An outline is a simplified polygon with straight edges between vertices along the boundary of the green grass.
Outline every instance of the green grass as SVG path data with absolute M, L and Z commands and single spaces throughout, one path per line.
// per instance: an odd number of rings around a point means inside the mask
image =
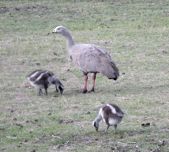
M 133 0 L 106 1 L 96 0 L 89 1 L 81 0 L 52 0 L 48 1 L 42 0 L 16 0 L 12 1 L 8 0 L 1 0 L 0 5 L 0 97 L 0 151 L 9 152 L 18 152 L 29 151 L 44 152 L 67 151 L 78 152 L 85 151 L 110 152 L 108 151 L 123 152 L 135 151 L 146 152 L 169 151 L 169 123 L 168 119 L 169 111 L 169 69 L 169 39 L 168 35 L 169 31 L 169 1 Z M 93 43 L 106 48 L 119 68 L 121 75 L 117 81 L 110 81 L 105 77 L 98 75 L 95 93 L 81 94 L 79 91 L 83 83 L 82 73 L 69 62 L 64 38 L 58 35 L 54 35 L 50 32 L 58 25 L 64 25 L 70 29 L 76 42 Z M 29 88 L 25 87 L 26 81 L 26 75 L 32 71 L 39 68 L 52 70 L 62 81 L 65 87 L 64 96 L 55 95 L 54 88 L 50 87 L 48 96 L 37 96 L 35 88 Z M 91 124 L 97 113 L 99 106 L 103 103 L 114 103 L 120 106 L 124 110 L 126 114 L 116 133 L 111 127 L 106 135 L 104 132 L 105 124 L 102 123 L 98 134 L 94 129 Z M 150 127 L 144 128 L 140 124 L 150 122 Z

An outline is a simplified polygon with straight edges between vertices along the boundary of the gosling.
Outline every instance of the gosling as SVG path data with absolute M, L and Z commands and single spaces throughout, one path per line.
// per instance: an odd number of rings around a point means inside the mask
M 99 128 L 99 124 L 102 119 L 107 125 L 107 127 L 105 131 L 106 133 L 107 131 L 110 126 L 114 126 L 116 132 L 117 125 L 121 122 L 121 121 L 124 115 L 123 111 L 116 105 L 114 104 L 107 104 L 101 107 L 97 116 L 93 122 L 93 125 L 95 128 L 97 132 Z
M 43 89 L 45 90 L 45 93 L 47 96 L 48 92 L 47 90 L 49 86 L 53 84 L 56 88 L 56 92 L 60 92 L 61 96 L 63 94 L 64 88 L 63 84 L 60 81 L 54 74 L 55 73 L 45 70 L 36 70 L 32 72 L 27 76 L 27 78 L 29 82 L 33 87 L 37 88 L 38 92 L 38 94 L 39 96 L 43 94 L 42 88 Z

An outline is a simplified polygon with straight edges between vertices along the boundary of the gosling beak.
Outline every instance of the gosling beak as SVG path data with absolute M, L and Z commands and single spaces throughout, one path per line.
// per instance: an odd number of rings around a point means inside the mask
M 93 126 L 94 126 L 96 131 L 98 132 L 98 127 L 96 126 L 96 122 L 93 122 Z

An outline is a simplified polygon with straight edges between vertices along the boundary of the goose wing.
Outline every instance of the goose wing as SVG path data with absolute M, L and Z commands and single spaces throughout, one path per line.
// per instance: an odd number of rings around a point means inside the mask
M 73 61 L 82 71 L 87 73 L 90 72 L 96 72 L 101 73 L 109 78 L 112 78 L 112 75 L 114 72 L 119 73 L 119 71 L 115 64 L 112 60 L 110 55 L 103 49 L 102 49 L 95 45 L 87 44 L 77 44 L 79 45 L 75 45 L 71 50 L 71 54 Z

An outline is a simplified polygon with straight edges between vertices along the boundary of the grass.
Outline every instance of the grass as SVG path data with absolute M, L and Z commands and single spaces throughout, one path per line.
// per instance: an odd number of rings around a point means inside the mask
M 135 0 L 103 1 L 96 0 L 88 1 L 80 0 L 72 1 L 65 0 L 35 1 L 17 0 L 13 1 L 0 1 L 0 91 L 0 151 L 8 152 L 9 151 L 18 152 L 29 151 L 33 152 L 76 151 L 108 151 L 122 152 L 135 151 L 146 152 L 169 151 L 169 129 L 168 124 L 169 106 L 168 102 L 169 82 L 168 76 L 169 56 L 168 34 L 169 30 L 169 8 L 168 1 Z M 121 76 L 118 80 L 113 82 L 98 74 L 96 92 L 94 93 L 83 94 L 79 93 L 83 80 L 81 72 L 68 62 L 65 41 L 61 36 L 51 34 L 52 29 L 58 25 L 63 25 L 69 28 L 72 32 L 73 36 L 77 42 L 94 43 L 106 48 L 116 63 L 120 70 Z M 37 96 L 34 88 L 29 88 L 25 87 L 26 81 L 26 75 L 32 71 L 39 68 L 52 70 L 62 81 L 65 87 L 64 96 L 54 94 L 54 88 L 50 87 L 48 96 Z M 104 132 L 105 125 L 101 124 L 100 130 L 97 134 L 91 124 L 96 115 L 100 105 L 108 102 L 118 104 L 127 114 L 115 133 L 112 127 L 106 135 Z M 150 127 L 142 127 L 140 124 L 150 122 Z

